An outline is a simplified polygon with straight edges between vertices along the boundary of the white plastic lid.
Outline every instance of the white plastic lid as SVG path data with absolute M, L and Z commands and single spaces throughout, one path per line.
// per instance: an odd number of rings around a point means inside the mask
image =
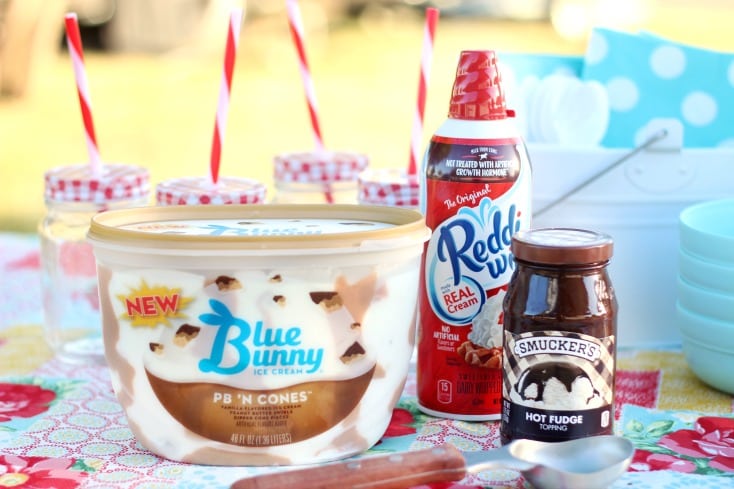
M 263 255 L 292 254 L 302 257 L 306 255 L 359 252 L 367 249 L 382 250 L 425 242 L 430 234 L 422 215 L 414 210 L 380 206 L 327 204 L 252 204 L 220 206 L 160 206 L 110 211 L 93 216 L 88 238 L 97 246 L 111 246 L 129 251 L 145 249 L 150 254 L 174 254 L 178 253 L 216 255 L 229 251 L 242 255 Z

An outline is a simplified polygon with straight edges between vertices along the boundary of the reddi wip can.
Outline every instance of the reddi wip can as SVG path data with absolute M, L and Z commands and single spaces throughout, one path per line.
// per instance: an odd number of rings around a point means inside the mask
M 503 330 L 503 300 L 514 269 L 514 260 L 510 249 L 512 235 L 520 230 L 529 228 L 531 215 L 531 168 L 525 145 L 515 125 L 514 114 L 506 109 L 497 60 L 494 51 L 463 51 L 459 60 L 448 117 L 431 139 L 424 161 L 422 208 L 432 235 L 425 248 L 422 260 L 419 296 L 417 368 L 417 391 L 420 410 L 432 415 L 467 420 L 499 420 L 502 400 Z

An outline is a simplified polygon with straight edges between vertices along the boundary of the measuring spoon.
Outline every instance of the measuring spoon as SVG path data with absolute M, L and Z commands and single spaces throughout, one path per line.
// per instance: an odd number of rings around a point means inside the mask
M 301 489 L 401 489 L 421 484 L 462 480 L 468 473 L 478 473 L 488 469 L 502 467 L 517 470 L 537 489 L 600 489 L 608 486 L 625 472 L 631 462 L 634 452 L 634 445 L 624 437 L 605 435 L 552 443 L 527 440 L 516 440 L 500 448 L 484 451 L 461 452 L 452 445 L 446 444 L 437 447 L 415 451 L 368 457 L 300 469 L 283 471 L 239 480 L 232 484 L 231 489 L 278 489 L 291 487 Z

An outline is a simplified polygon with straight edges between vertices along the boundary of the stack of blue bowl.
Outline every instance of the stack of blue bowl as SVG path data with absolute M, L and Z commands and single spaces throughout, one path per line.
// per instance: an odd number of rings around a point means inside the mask
M 680 239 L 677 314 L 677 320 L 682 339 L 682 348 L 690 368 L 699 379 L 715 388 L 734 395 L 734 199 L 724 199 L 705 202 L 688 207 L 681 212 L 679 220 L 679 235 Z

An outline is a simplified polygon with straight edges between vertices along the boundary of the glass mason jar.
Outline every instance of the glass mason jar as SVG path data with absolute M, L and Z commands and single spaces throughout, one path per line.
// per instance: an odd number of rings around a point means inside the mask
M 56 355 L 65 361 L 82 364 L 104 362 L 96 264 L 91 245 L 85 241 L 91 219 L 95 214 L 108 210 L 147 205 L 149 197 L 149 177 L 146 169 L 132 165 L 104 164 L 97 175 L 89 164 L 58 167 L 45 173 L 45 200 L 47 212 L 38 228 L 41 252 L 41 272 L 45 339 Z
M 360 204 L 375 205 L 385 205 L 418 210 L 420 205 L 420 182 L 417 174 L 410 174 L 406 171 L 401 169 L 367 169 L 358 175 L 358 200 Z
M 358 200 L 358 192 L 357 177 L 368 165 L 368 159 L 365 155 L 353 152 L 342 152 L 317 151 L 313 152 L 295 153 L 277 155 L 274 159 L 274 181 L 275 193 L 272 203 L 313 203 L 356 204 Z
M 266 186 L 257 180 L 243 177 L 221 176 L 215 184 L 209 177 L 182 177 L 169 179 L 158 183 L 156 187 L 156 202 L 158 206 L 179 205 L 217 205 L 240 204 L 260 204 L 265 203 L 267 191 Z

